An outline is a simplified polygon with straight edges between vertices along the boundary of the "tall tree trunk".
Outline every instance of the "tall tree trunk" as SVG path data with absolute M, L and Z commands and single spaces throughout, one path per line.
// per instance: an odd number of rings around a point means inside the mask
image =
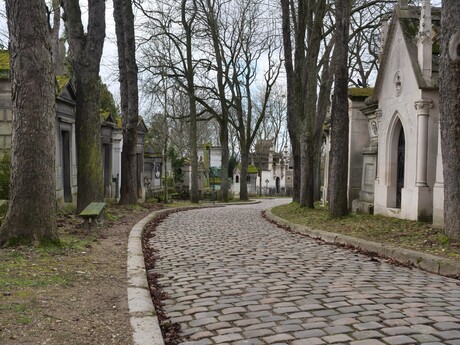
M 331 115 L 331 150 L 329 170 L 329 213 L 330 217 L 340 217 L 348 214 L 347 186 L 348 174 L 348 142 L 349 128 L 348 105 L 348 72 L 347 65 L 348 59 L 347 55 L 348 51 L 348 8 L 348 0 L 338 0 L 336 3 L 336 43 L 335 47 L 337 60 L 335 77 L 334 96 L 334 100 Z
M 331 66 L 335 66 L 336 54 L 332 54 L 332 58 L 330 60 L 331 50 L 332 50 L 334 41 L 332 39 L 326 48 L 326 49 L 322 58 L 322 64 L 321 81 L 319 89 L 317 112 L 317 116 L 315 124 L 314 147 L 315 156 L 314 161 L 315 182 L 314 189 L 314 200 L 318 201 L 322 198 L 321 185 L 324 181 L 324 174 L 321 174 L 322 147 L 324 136 L 324 124 L 329 106 L 330 102 L 330 98 L 333 80 L 333 72 Z
M 103 175 L 102 166 L 101 135 L 100 118 L 98 102 L 99 87 L 95 87 L 99 81 L 99 75 L 85 75 L 86 72 L 82 72 L 84 66 L 75 67 L 76 64 L 82 64 L 81 60 L 73 66 L 77 76 L 75 79 L 76 83 L 76 140 L 78 163 L 77 182 L 78 186 L 77 203 L 77 213 L 82 211 L 90 202 L 103 201 Z
M 10 201 L 8 210 L 0 231 L 0 245 L 20 243 L 32 244 L 36 242 L 58 242 L 55 213 L 56 197 L 55 152 L 56 148 L 55 115 L 55 78 L 52 60 L 51 43 L 45 2 L 41 0 L 6 0 L 6 6 L 10 43 L 10 57 L 13 120 L 12 129 L 12 145 Z
M 53 64 L 54 66 L 55 75 L 59 75 L 62 74 L 61 48 L 59 35 L 60 33 L 61 14 L 60 7 L 60 0 L 52 0 L 53 18 L 53 27 L 51 31 Z
M 142 190 L 142 181 L 138 181 L 139 177 L 137 171 L 138 164 L 137 159 L 137 134 L 138 112 L 138 70 L 136 62 L 135 51 L 134 17 L 132 7 L 131 0 L 114 0 L 114 17 L 116 28 L 120 81 L 120 93 L 122 100 L 123 138 L 120 195 L 119 204 L 135 204 L 140 196 L 139 186 Z
M 216 73 L 217 77 L 218 94 L 220 105 L 221 115 L 217 117 L 220 130 L 219 135 L 221 150 L 221 183 L 220 187 L 221 191 L 221 197 L 223 202 L 228 202 L 229 198 L 228 165 L 229 167 L 229 110 L 227 106 L 225 83 L 224 66 L 219 39 L 219 28 L 215 12 L 215 4 L 210 0 L 206 0 L 206 6 L 208 11 L 207 16 L 208 23 L 212 40 L 213 49 L 215 56 L 217 69 Z
M 310 208 L 314 208 L 314 146 L 312 142 L 312 138 L 310 138 L 306 130 L 302 136 L 301 149 L 301 172 L 300 205 L 304 207 Z
M 197 109 L 196 104 L 194 86 L 189 90 L 190 106 L 190 153 L 191 175 L 191 190 L 190 201 L 193 203 L 199 203 L 198 173 L 198 167 L 197 144 Z
M 103 200 L 103 177 L 101 143 L 101 133 L 99 107 L 99 72 L 105 34 L 105 0 L 93 0 L 88 2 L 88 19 L 87 34 L 83 30 L 79 0 L 62 0 L 64 14 L 63 18 L 65 22 L 69 46 L 71 53 L 76 83 L 76 137 L 78 164 L 77 179 L 78 186 L 77 203 L 77 212 L 82 211 L 90 202 Z
M 448 237 L 456 240 L 460 240 L 460 161 L 458 158 L 460 155 L 460 7 L 457 0 L 443 0 L 442 6 L 441 25 L 441 48 L 440 71 L 439 81 L 440 85 L 440 113 L 441 141 L 443 165 L 444 185 L 444 212 L 445 232 Z
M 190 13 L 191 17 L 188 21 L 186 17 L 187 13 L 186 4 L 188 0 L 182 0 L 182 24 L 185 30 L 186 48 L 186 64 L 187 92 L 189 100 L 190 114 L 190 127 L 189 131 L 190 135 L 190 153 L 191 175 L 191 192 L 190 199 L 192 203 L 199 203 L 198 178 L 198 168 L 197 145 L 197 112 L 194 77 L 192 40 L 193 32 L 192 27 L 196 14 L 196 7 L 194 13 Z
M 228 114 L 225 110 L 222 116 L 220 135 L 220 142 L 222 155 L 221 170 L 221 192 L 222 202 L 229 202 L 229 182 L 228 180 L 229 176 L 228 172 L 229 162 L 229 150 L 228 145 L 229 141 L 228 136 L 228 128 L 229 124 L 228 119 Z
M 321 150 L 316 150 L 315 148 L 314 167 L 314 201 L 320 201 L 322 196 L 321 193 L 321 185 L 323 181 L 323 177 L 321 174 Z
M 308 0 L 304 6 L 303 13 L 306 17 L 302 22 L 305 27 L 308 44 L 306 47 L 306 53 L 301 62 L 303 67 L 300 74 L 303 79 L 301 92 L 300 96 L 303 101 L 304 108 L 303 109 L 304 113 L 302 126 L 303 130 L 303 135 L 302 151 L 302 168 L 300 205 L 310 208 L 314 208 L 314 192 L 315 170 L 314 160 L 316 147 L 315 143 L 316 127 L 319 121 L 317 99 L 318 101 L 318 73 L 319 69 L 318 64 L 320 50 L 323 33 L 323 22 L 326 11 L 326 0 Z
M 249 199 L 248 194 L 248 186 L 247 179 L 248 173 L 249 159 L 249 155 L 247 150 L 242 146 L 241 154 L 240 173 L 240 200 L 246 201 Z
M 300 195 L 301 175 L 301 155 L 300 142 L 297 140 L 292 140 L 291 138 L 291 144 L 293 159 L 293 202 L 301 203 L 300 202 Z
M 283 47 L 287 84 L 287 125 L 290 137 L 293 160 L 293 202 L 300 202 L 300 180 L 301 172 L 300 165 L 301 161 L 300 156 L 300 141 L 297 133 L 298 123 L 298 118 L 300 115 L 296 110 L 296 96 L 294 84 L 295 78 L 293 62 L 293 57 L 291 37 L 290 7 L 289 0 L 281 0 L 282 16 Z

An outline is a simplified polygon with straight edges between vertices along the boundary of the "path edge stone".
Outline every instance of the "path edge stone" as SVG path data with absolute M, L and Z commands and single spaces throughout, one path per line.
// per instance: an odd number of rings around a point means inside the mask
M 290 222 L 273 214 L 270 209 L 267 209 L 265 214 L 268 219 L 280 225 L 290 227 L 291 229 L 331 244 L 345 245 L 357 248 L 374 253 L 381 257 L 391 259 L 397 262 L 414 267 L 436 274 L 449 277 L 460 277 L 460 265 L 454 260 L 403 248 L 388 245 L 380 243 L 357 238 L 316 229 Z
M 128 306 L 130 317 L 130 321 L 133 333 L 133 343 L 136 345 L 165 345 L 164 341 L 151 297 L 148 284 L 142 247 L 142 235 L 144 228 L 148 222 L 164 211 L 164 210 L 153 212 L 141 220 L 131 229 L 128 240 L 127 257 L 127 280 Z

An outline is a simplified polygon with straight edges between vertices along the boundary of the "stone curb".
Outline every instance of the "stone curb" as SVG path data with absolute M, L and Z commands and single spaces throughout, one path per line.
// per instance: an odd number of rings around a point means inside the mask
M 240 206 L 258 204 L 262 202 L 259 200 L 249 200 L 251 201 L 241 202 L 230 202 L 226 203 L 216 202 L 214 205 L 212 202 L 208 202 L 200 204 L 197 206 L 195 207 L 209 207 L 216 206 L 214 207 L 227 206 Z
M 164 345 L 164 341 L 151 297 L 148 285 L 142 248 L 142 235 L 144 228 L 147 223 L 158 215 L 162 211 L 158 211 L 150 214 L 137 223 L 130 232 L 128 241 L 127 270 L 127 274 L 128 282 L 127 286 L 128 298 L 128 305 L 130 316 L 130 320 L 133 332 L 133 343 L 136 345 Z
M 460 264 L 453 260 L 398 247 L 387 245 L 380 243 L 329 232 L 315 229 L 292 223 L 273 214 L 270 210 L 266 210 L 266 214 L 267 218 L 274 222 L 284 226 L 288 226 L 294 230 L 307 235 L 313 238 L 320 239 L 327 243 L 333 244 L 348 245 L 370 252 L 375 253 L 379 256 L 391 259 L 406 265 L 413 266 L 426 271 L 440 275 L 451 277 L 460 277 Z

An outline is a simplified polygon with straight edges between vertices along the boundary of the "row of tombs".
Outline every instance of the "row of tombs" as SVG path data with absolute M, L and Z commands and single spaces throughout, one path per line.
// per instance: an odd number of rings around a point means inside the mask
M 75 130 L 75 110 L 76 102 L 74 86 L 69 78 L 57 77 L 58 91 L 56 99 L 56 114 L 55 118 L 56 138 L 56 157 L 55 161 L 56 177 L 56 197 L 57 207 L 61 208 L 66 203 L 76 203 L 77 192 L 78 188 L 77 181 L 77 156 Z M 122 135 L 121 124 L 113 118 L 111 114 L 101 114 L 101 142 L 104 188 L 104 196 L 108 199 L 115 199 L 119 197 L 121 171 Z M 9 55 L 7 51 L 0 51 L 0 154 L 11 152 L 12 121 L 11 84 L 9 77 Z M 145 194 L 143 183 L 144 167 L 144 138 L 147 128 L 141 118 L 138 123 L 137 164 L 138 195 L 141 200 Z M 4 181 L 7 185 L 9 181 Z

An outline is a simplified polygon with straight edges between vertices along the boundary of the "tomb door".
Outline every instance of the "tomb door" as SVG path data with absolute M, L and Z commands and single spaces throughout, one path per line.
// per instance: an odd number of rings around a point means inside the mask
M 70 131 L 61 131 L 62 147 L 62 163 L 63 183 L 64 201 L 70 203 L 72 202 L 71 179 L 71 161 L 70 156 L 71 158 L 70 149 Z
M 112 181 L 111 177 L 111 148 L 109 144 L 103 144 L 102 149 L 103 170 L 104 188 L 104 196 L 108 198 L 111 197 L 111 185 Z
M 143 180 L 142 182 L 143 174 L 143 162 L 142 155 L 139 153 L 137 153 L 136 156 L 136 163 L 137 169 L 136 167 L 137 185 L 137 193 L 138 197 L 142 197 L 142 191 L 143 185 L 142 187 Z
M 396 203 L 396 208 L 401 208 L 401 201 L 402 189 L 404 186 L 404 176 L 405 154 L 405 138 L 403 129 L 401 128 L 398 141 L 397 162 L 397 168 Z

